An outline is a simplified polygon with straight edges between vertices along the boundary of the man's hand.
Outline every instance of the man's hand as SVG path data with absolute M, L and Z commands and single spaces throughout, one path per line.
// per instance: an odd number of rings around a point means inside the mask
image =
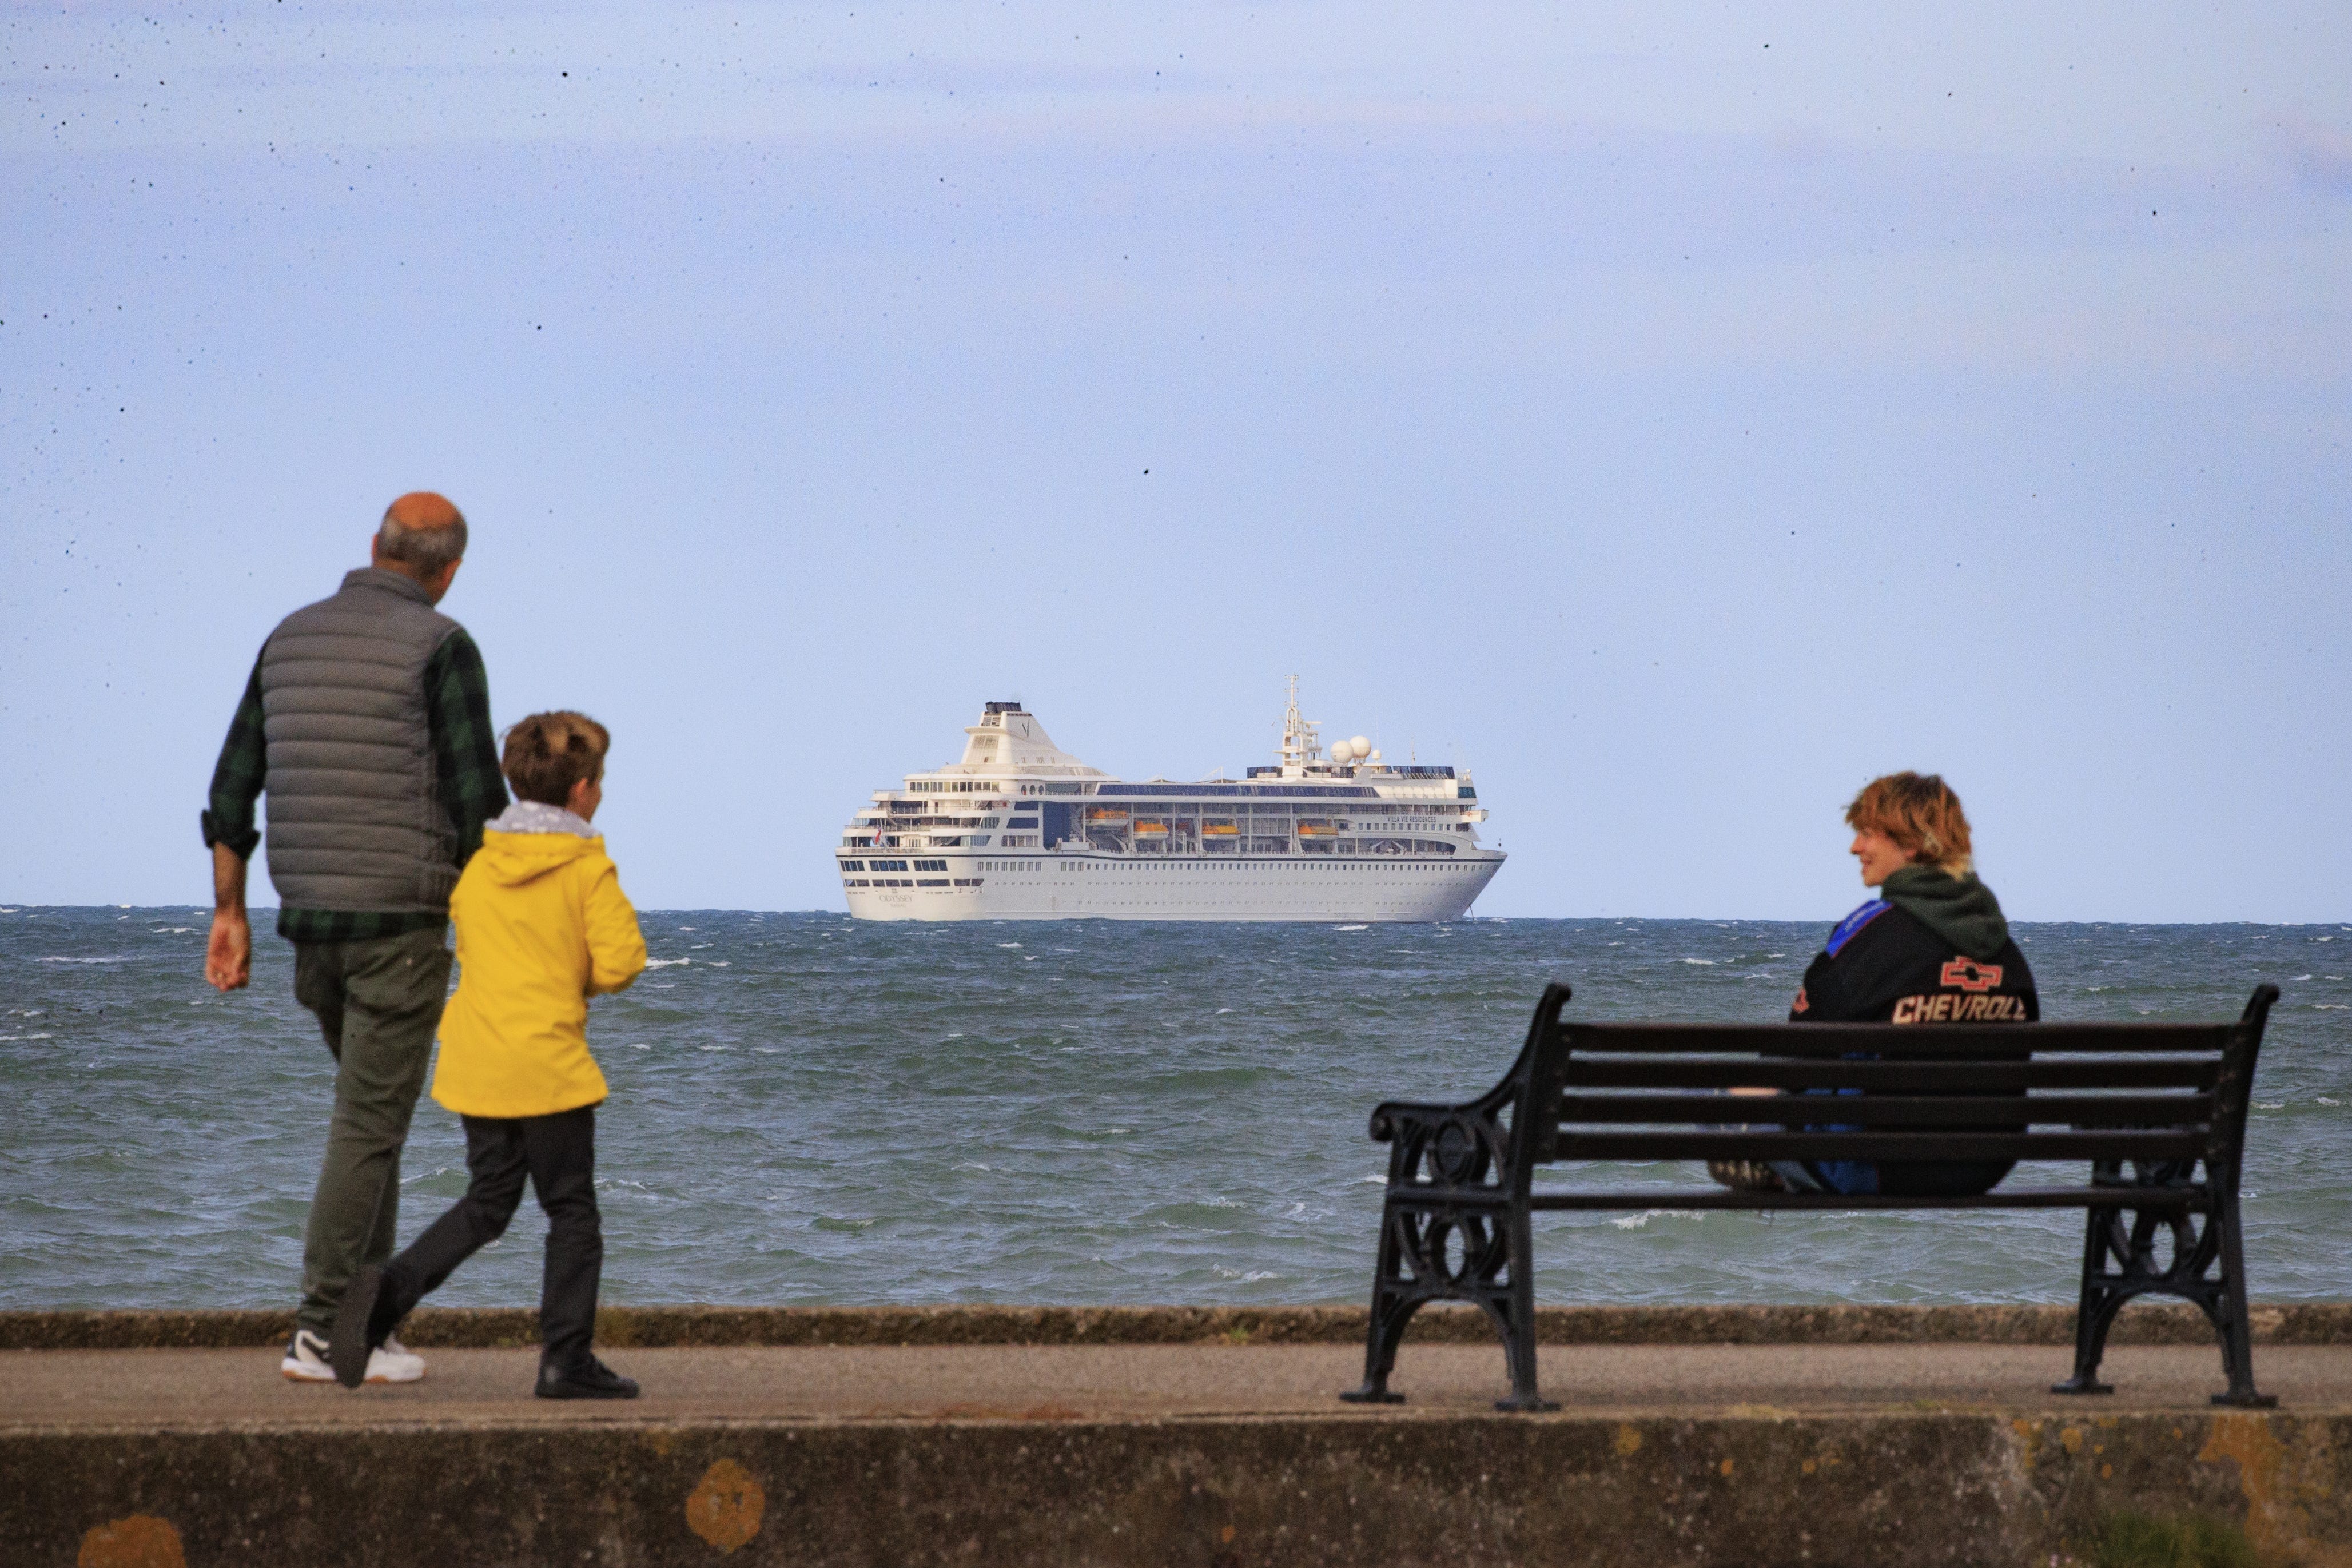
M 251 939 L 249 923 L 244 910 L 215 910 L 206 949 L 205 979 L 223 993 L 245 988 L 249 984 Z
M 251 934 L 246 906 L 247 861 L 223 844 L 213 846 L 215 910 L 206 948 L 205 979 L 223 994 L 247 986 L 250 977 Z

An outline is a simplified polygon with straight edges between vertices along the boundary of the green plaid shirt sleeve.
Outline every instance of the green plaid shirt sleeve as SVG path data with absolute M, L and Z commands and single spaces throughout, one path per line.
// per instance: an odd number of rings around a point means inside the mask
M 261 836 L 255 826 L 255 805 L 265 784 L 267 756 L 260 679 L 260 659 L 257 656 L 244 694 L 234 717 L 213 775 L 207 805 L 200 819 L 205 847 L 225 844 L 240 858 L 249 861 Z
M 441 796 L 457 837 L 457 863 L 462 868 L 480 846 L 484 825 L 505 809 L 509 800 L 499 762 L 496 739 L 491 724 L 487 675 L 482 658 L 468 634 L 460 628 L 445 639 L 426 665 L 425 679 L 428 721 Z

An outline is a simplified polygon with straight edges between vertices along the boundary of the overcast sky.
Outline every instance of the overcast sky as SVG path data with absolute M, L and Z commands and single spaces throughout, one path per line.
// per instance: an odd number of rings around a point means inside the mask
M 1860 783 L 1899 766 L 1944 771 L 1976 819 L 1981 867 L 2015 919 L 2352 919 L 2343 821 L 2352 661 L 2352 16 L 2337 5 L 1525 7 L 628 6 L 544 5 L 13 6 L 0 40 L 0 791 L 12 822 L 0 899 L 51 903 L 205 901 L 196 812 L 257 645 L 285 612 L 331 591 L 394 494 L 442 489 L 470 516 L 475 546 L 446 604 L 484 648 L 499 723 L 550 705 L 583 707 L 616 734 L 602 826 L 642 906 L 839 909 L 828 850 L 868 792 L 953 758 L 982 700 L 1020 696 L 1064 747 L 1125 776 L 1192 777 L 1272 759 L 1286 675 L 1332 733 L 1474 769 L 1507 863 L 1481 913 L 1835 917 L 1860 897 L 1838 814 Z

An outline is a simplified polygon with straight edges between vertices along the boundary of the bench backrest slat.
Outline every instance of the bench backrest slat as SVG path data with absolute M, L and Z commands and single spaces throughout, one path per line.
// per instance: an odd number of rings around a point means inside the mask
M 2235 1026 L 2179 1024 L 1891 1025 L 1841 1024 L 1716 1025 L 1572 1023 L 1560 1026 L 1570 1052 L 1715 1054 L 1741 1052 L 1784 1057 L 1869 1055 L 1890 1060 L 1917 1058 L 1993 1058 L 2020 1056 L 2029 1047 L 2036 1055 L 2052 1052 L 2224 1052 Z
M 1797 1061 L 1732 1055 L 1701 1057 L 1573 1057 L 1567 1063 L 1566 1082 L 1570 1089 L 1603 1088 L 1721 1089 L 1741 1085 L 1790 1089 L 1851 1088 L 1871 1090 L 1902 1089 L 1940 1092 L 2004 1093 L 2028 1089 L 2211 1089 L 2220 1069 L 2220 1058 L 2174 1056 L 2133 1060 L 2077 1058 L 2043 1061 L 1963 1062 L 1808 1060 Z
M 1684 1125 L 1779 1123 L 1793 1126 L 1933 1127 L 1998 1128 L 2044 1125 L 2202 1130 L 2211 1120 L 2213 1100 L 2210 1094 L 2068 1094 L 1992 1096 L 1965 1095 L 1774 1095 L 1741 1097 L 1703 1094 L 1569 1094 L 1559 1110 L 1562 1138 L 1577 1136 L 1576 1123 Z
M 1861 1160 L 1917 1162 L 1986 1162 L 2032 1160 L 2194 1160 L 2207 1152 L 2208 1133 L 2194 1130 L 2108 1130 L 2031 1132 L 1845 1131 L 1693 1130 L 1664 1131 L 1579 1132 L 1559 1137 L 1558 1158 L 1639 1163 L 1702 1160 Z

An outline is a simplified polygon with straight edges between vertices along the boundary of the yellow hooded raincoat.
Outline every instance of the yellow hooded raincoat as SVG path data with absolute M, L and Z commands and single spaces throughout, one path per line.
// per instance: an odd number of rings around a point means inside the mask
M 604 1076 L 586 1047 L 587 998 L 625 989 L 644 971 L 647 955 L 635 916 L 600 837 L 563 832 L 489 832 L 467 863 L 450 900 L 460 979 L 439 1024 L 440 1055 L 431 1091 L 438 1104 L 463 1115 L 511 1119 L 551 1114 L 601 1102 L 608 1092 Z

